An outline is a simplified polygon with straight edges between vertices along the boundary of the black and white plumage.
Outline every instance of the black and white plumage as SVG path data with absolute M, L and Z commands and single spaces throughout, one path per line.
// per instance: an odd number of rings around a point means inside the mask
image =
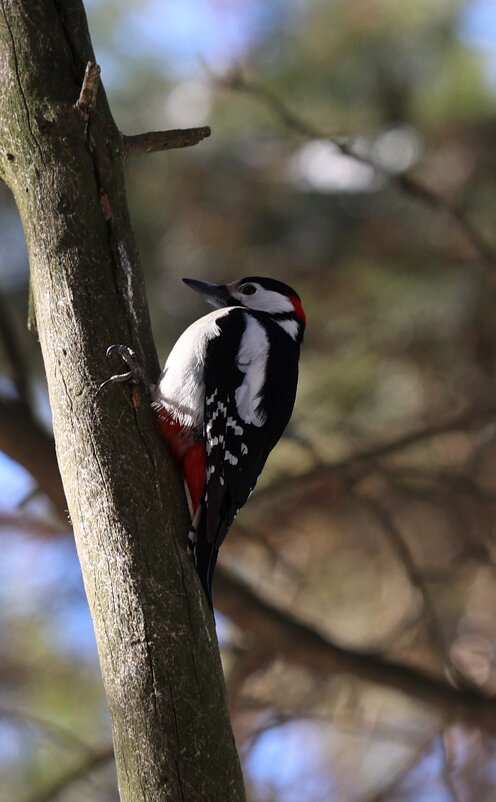
M 300 299 L 296 292 L 284 283 L 269 278 L 249 277 L 228 285 L 185 279 L 185 283 L 202 294 L 218 308 L 195 322 L 181 335 L 171 352 L 154 391 L 154 402 L 161 430 L 182 467 L 193 519 L 189 539 L 200 578 L 211 605 L 212 579 L 219 549 L 237 513 L 252 492 L 269 454 L 281 436 L 291 416 L 296 394 L 299 354 L 306 321 Z

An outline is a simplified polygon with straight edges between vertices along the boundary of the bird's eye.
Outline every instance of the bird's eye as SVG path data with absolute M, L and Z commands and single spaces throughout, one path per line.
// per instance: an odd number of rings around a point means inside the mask
M 249 285 L 245 285 L 242 287 L 240 289 L 241 294 L 246 295 L 250 295 L 254 294 L 257 290 L 257 289 L 254 285 L 248 284 Z

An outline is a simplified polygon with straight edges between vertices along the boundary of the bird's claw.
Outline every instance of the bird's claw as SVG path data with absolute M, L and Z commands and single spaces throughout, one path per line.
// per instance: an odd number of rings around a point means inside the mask
M 128 382 L 134 384 L 138 384 L 142 382 L 147 384 L 145 374 L 137 359 L 135 352 L 130 347 L 120 344 L 113 344 L 108 347 L 106 353 L 107 357 L 117 354 L 122 358 L 129 368 L 129 370 L 123 373 L 113 375 L 99 385 L 98 393 L 105 387 L 110 384 Z

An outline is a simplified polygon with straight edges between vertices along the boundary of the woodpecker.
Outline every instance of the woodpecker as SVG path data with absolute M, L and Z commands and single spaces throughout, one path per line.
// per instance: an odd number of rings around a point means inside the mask
M 306 320 L 300 297 L 291 287 L 274 279 L 262 277 L 249 277 L 224 285 L 184 278 L 184 282 L 217 308 L 189 325 L 173 346 L 157 383 L 151 390 L 159 430 L 182 469 L 192 521 L 188 537 L 188 544 L 209 604 L 212 609 L 212 580 L 219 549 L 238 512 L 248 499 L 271 451 L 282 435 L 291 417 L 296 395 L 299 356 Z M 136 380 L 140 375 L 133 352 L 124 346 L 110 346 L 108 353 L 118 352 L 130 366 L 130 372 L 113 377 L 109 381 Z

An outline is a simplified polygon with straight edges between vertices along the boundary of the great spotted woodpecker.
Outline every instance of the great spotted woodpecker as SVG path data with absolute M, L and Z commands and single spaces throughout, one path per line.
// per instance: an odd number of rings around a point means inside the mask
M 216 309 L 190 325 L 179 338 L 171 351 L 157 384 L 151 388 L 159 429 L 182 468 L 192 519 L 188 540 L 208 602 L 212 606 L 212 580 L 219 549 L 235 517 L 253 490 L 270 452 L 279 440 L 291 417 L 296 394 L 299 355 L 306 319 L 299 295 L 290 287 L 271 278 L 249 277 L 224 285 L 184 278 L 186 284 L 203 295 Z M 111 346 L 108 353 L 119 352 L 132 370 L 109 380 L 135 380 L 139 374 L 132 351 L 123 346 Z

